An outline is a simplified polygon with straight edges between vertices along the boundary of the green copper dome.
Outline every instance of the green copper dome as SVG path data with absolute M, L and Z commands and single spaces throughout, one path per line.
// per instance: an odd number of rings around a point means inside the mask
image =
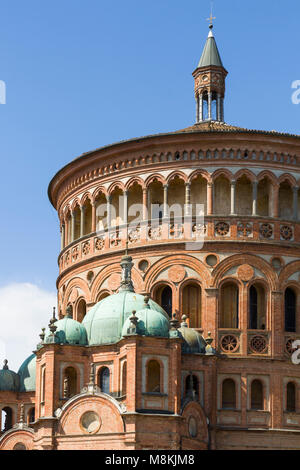
M 20 367 L 18 373 L 18 374 L 20 378 L 20 392 L 26 392 L 35 391 L 36 389 L 36 356 L 37 355 L 33 354 L 27 358 Z
M 19 391 L 19 386 L 20 382 L 19 375 L 16 373 L 10 370 L 9 369 L 7 365 L 7 361 L 4 361 L 4 366 L 2 370 L 0 370 L 0 391 L 11 391 L 15 392 Z
M 202 336 L 194 329 L 188 327 L 188 325 L 185 321 L 187 316 L 183 316 L 183 321 L 178 331 L 183 340 L 182 351 L 183 353 L 190 354 L 200 353 L 205 354 L 206 350 L 206 342 Z
M 83 321 L 83 325 L 85 326 L 87 333 L 89 345 L 112 344 L 117 342 L 121 339 L 122 335 L 123 326 L 127 319 L 132 313 L 132 311 L 140 311 L 145 307 L 144 296 L 136 293 L 130 290 L 121 290 L 119 293 L 106 297 L 98 303 L 88 312 Z M 168 314 L 156 303 L 150 299 L 149 304 L 151 310 L 157 312 L 168 321 Z
M 141 310 L 136 313 L 136 317 L 138 320 L 136 329 L 136 333 L 140 335 L 146 336 L 165 337 L 169 337 L 169 332 L 170 324 L 168 318 L 160 312 L 156 310 L 151 309 L 149 304 L 147 308 L 144 304 L 145 308 Z M 122 336 L 126 336 L 130 330 L 131 324 L 130 318 L 127 318 L 124 324 L 122 332 Z
M 57 327 L 55 334 L 55 342 L 60 344 L 81 345 L 88 345 L 87 338 L 87 333 L 85 327 L 80 323 L 72 319 L 70 316 L 66 315 L 63 319 L 57 321 L 53 324 Z M 45 343 L 51 342 L 50 339 L 50 334 L 49 330 L 46 334 Z

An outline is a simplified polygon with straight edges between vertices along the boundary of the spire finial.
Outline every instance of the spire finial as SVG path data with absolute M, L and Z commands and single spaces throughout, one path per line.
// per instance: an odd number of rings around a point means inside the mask
M 207 18 L 207 21 L 211 22 L 210 23 L 209 27 L 211 31 L 213 28 L 213 20 L 217 18 L 213 16 L 213 2 L 211 2 L 211 13 L 209 18 Z
M 3 370 L 8 370 L 9 369 L 8 365 L 8 361 L 9 360 L 5 359 L 3 365 Z

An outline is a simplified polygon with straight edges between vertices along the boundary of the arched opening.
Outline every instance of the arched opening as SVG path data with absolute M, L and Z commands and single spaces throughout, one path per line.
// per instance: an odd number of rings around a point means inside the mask
M 105 291 L 104 292 L 100 292 L 97 297 L 97 302 L 99 302 L 104 299 L 110 295 L 109 292 Z
M 73 213 L 74 217 L 74 240 L 76 240 L 80 238 L 80 232 L 81 218 L 81 214 L 80 207 L 77 205 L 75 208 Z
M 45 381 L 46 371 L 45 366 L 42 366 L 41 375 L 41 404 L 44 404 L 45 400 L 45 387 L 46 383 Z
M 190 398 L 197 401 L 199 400 L 199 384 L 198 377 L 194 375 L 189 375 L 186 377 L 185 384 L 185 395 Z
M 87 200 L 84 206 L 85 211 L 84 224 L 83 231 L 83 235 L 87 235 L 91 233 L 92 231 L 92 206 L 90 200 Z
M 187 285 L 183 288 L 182 297 L 182 313 L 189 317 L 189 326 L 192 328 L 201 328 L 201 287 L 197 284 L 192 283 Z
M 100 232 L 107 228 L 107 219 L 106 221 L 107 215 L 107 202 L 106 197 L 103 193 L 99 193 L 96 198 L 95 202 L 96 210 L 96 232 Z
M 231 188 L 230 181 L 221 174 L 214 182 L 214 213 L 217 215 L 229 215 L 231 211 Z
M 266 177 L 263 178 L 263 179 L 259 181 L 257 189 L 257 215 L 264 216 L 271 216 L 270 203 L 271 186 L 272 187 L 270 180 Z
M 127 363 L 126 360 L 123 364 L 122 371 L 122 396 L 125 396 L 127 392 Z
M 228 328 L 235 329 L 239 327 L 239 290 L 237 285 L 233 283 L 227 283 L 222 286 L 221 291 L 221 297 L 220 328 Z
M 251 384 L 251 409 L 254 410 L 263 410 L 264 408 L 263 386 L 263 385 L 261 381 L 256 379 Z
M 137 225 L 142 221 L 143 217 L 142 202 L 143 204 L 143 190 L 141 186 L 136 182 L 129 188 L 128 193 L 128 223 L 134 222 Z
M 68 399 L 76 395 L 77 393 L 77 374 L 76 370 L 72 367 L 67 367 L 64 372 L 63 387 L 63 397 L 64 399 Z
M 174 224 L 176 222 L 181 222 L 184 214 L 185 196 L 185 184 L 183 180 L 178 176 L 174 176 L 176 177 L 170 181 L 168 188 L 168 204 L 169 210 L 170 224 Z
M 99 386 L 102 393 L 109 394 L 110 392 L 110 372 L 108 367 L 105 367 L 101 368 L 98 374 L 98 386 Z
M 5 432 L 9 430 L 13 427 L 13 410 L 9 407 L 4 407 L 1 412 L 1 432 Z
M 83 320 L 86 314 L 86 303 L 84 299 L 81 299 L 78 304 L 77 309 L 77 321 L 81 323 Z
M 124 197 L 123 192 L 120 188 L 116 187 L 113 191 L 111 195 L 111 227 L 113 227 L 117 229 L 124 223 Z
M 229 378 L 223 381 L 222 388 L 222 408 L 225 409 L 236 409 L 236 385 L 234 380 Z
M 286 220 L 292 220 L 293 218 L 293 191 L 291 187 L 289 182 L 285 181 L 280 184 L 279 191 L 279 217 Z
M 33 406 L 28 412 L 27 419 L 27 423 L 30 424 L 35 422 L 35 409 Z
M 285 318 L 285 331 L 288 332 L 296 332 L 296 295 L 293 289 L 289 288 L 288 287 L 285 291 L 284 303 L 285 307 L 284 306 Z
M 204 214 L 207 214 L 207 180 L 200 175 L 197 176 L 197 177 L 192 180 L 191 184 L 190 197 L 190 201 L 192 205 L 192 214 L 194 217 L 199 214 L 199 209 L 201 209 L 201 207 L 196 208 L 198 204 L 203 206 Z
M 147 392 L 150 393 L 157 393 L 161 392 L 160 368 L 160 364 L 155 360 L 150 360 L 147 366 Z
M 155 295 L 156 301 L 168 314 L 171 318 L 172 316 L 172 290 L 170 286 L 160 286 L 157 290 Z
M 291 412 L 296 412 L 296 387 L 294 383 L 293 382 L 289 382 L 287 385 L 286 390 L 286 411 Z
M 149 186 L 148 192 L 149 198 L 148 197 L 149 208 L 148 213 L 150 217 L 149 218 L 157 224 L 157 225 L 162 223 L 163 213 L 164 191 L 162 182 L 157 181 L 153 181 Z
M 257 329 L 262 329 L 262 330 L 266 329 L 266 299 L 265 290 L 263 286 L 257 284 L 250 287 L 249 298 L 249 328 L 254 330 Z
M 14 451 L 26 451 L 27 449 L 25 445 L 26 444 L 20 443 L 18 443 L 14 445 L 13 450 Z
M 236 214 L 241 215 L 252 215 L 253 203 L 253 199 L 252 184 L 250 180 L 244 175 L 240 178 L 239 178 L 236 184 Z

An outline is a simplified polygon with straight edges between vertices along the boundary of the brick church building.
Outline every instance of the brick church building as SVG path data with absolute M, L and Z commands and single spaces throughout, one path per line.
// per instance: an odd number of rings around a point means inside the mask
M 195 81 L 196 123 L 187 129 L 120 142 L 82 154 L 59 171 L 49 184 L 49 198 L 58 213 L 61 236 L 57 285 L 58 305 L 34 352 L 21 366 L 18 372 L 11 371 L 6 360 L 0 374 L 0 450 L 133 449 L 203 450 L 208 449 L 300 449 L 300 367 L 292 363 L 293 342 L 300 337 L 300 190 L 300 136 L 240 128 L 226 124 L 223 118 L 226 74 L 211 26 L 199 64 L 193 74 Z M 141 207 L 136 216 L 135 206 Z

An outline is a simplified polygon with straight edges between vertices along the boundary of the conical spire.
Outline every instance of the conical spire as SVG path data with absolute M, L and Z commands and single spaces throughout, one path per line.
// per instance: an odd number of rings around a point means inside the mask
M 209 28 L 210 28 L 209 34 L 205 44 L 203 52 L 199 62 L 198 67 L 207 67 L 212 66 L 223 67 L 223 65 L 217 45 L 213 34 L 213 25 L 211 24 Z

